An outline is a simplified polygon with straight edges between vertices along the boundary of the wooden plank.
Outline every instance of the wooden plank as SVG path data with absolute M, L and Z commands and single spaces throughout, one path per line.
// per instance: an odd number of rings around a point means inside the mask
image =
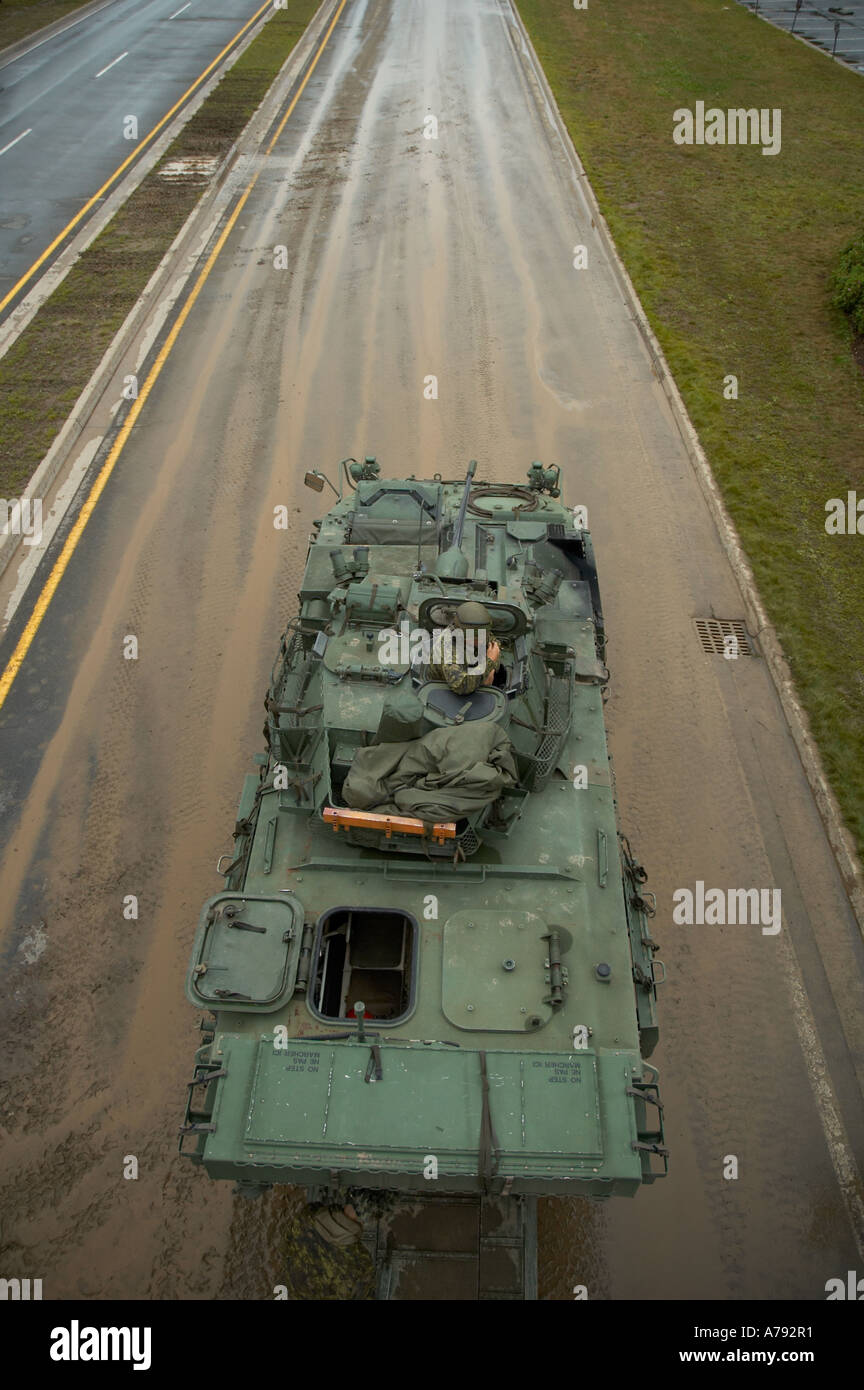
M 430 827 L 420 819 L 409 817 L 385 815 L 371 812 L 341 808 L 326 807 L 323 811 L 323 818 L 338 833 L 339 827 L 378 830 L 383 831 L 388 839 L 394 831 L 407 834 L 422 835 L 430 834 L 433 839 L 439 842 L 456 838 L 456 822 L 435 823 Z

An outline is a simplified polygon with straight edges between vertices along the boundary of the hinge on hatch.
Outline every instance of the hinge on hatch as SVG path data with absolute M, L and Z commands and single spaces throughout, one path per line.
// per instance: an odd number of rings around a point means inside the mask
M 540 939 L 549 942 L 549 953 L 545 965 L 548 972 L 545 978 L 550 987 L 549 995 L 543 1000 L 554 1008 L 560 1007 L 564 1001 L 564 991 L 569 979 L 567 968 L 561 963 L 560 940 L 557 928 L 550 927 L 550 931 Z

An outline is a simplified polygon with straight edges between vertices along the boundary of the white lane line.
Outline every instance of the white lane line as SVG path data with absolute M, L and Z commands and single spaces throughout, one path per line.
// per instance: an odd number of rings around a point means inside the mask
M 96 78 L 99 78 L 121 61 L 128 55 L 128 51 L 126 51 L 95 75 Z
M 190 8 L 191 0 L 188 0 L 188 3 L 184 5 L 177 11 L 168 18 L 173 19 L 177 17 L 181 14 L 187 9 Z
M 6 145 L 0 150 L 0 155 L 5 153 L 27 135 L 32 132 L 32 128 L 28 128 L 17 137 Z

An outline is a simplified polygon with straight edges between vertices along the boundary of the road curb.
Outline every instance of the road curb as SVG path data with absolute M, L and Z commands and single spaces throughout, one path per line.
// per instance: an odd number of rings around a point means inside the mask
M 149 341 L 157 339 L 195 272 L 224 210 L 219 204 L 235 165 L 258 158 L 267 134 L 327 23 L 336 9 L 340 0 L 324 0 L 295 46 L 256 111 L 223 158 L 209 186 L 190 213 L 124 321 L 74 405 L 49 450 L 30 479 L 21 499 L 45 498 L 68 461 L 125 356 L 147 326 Z M 12 534 L 0 537 L 0 579 L 23 546 L 24 536 Z M 166 148 L 177 133 L 165 134 Z M 213 78 L 218 81 L 225 71 L 224 66 Z M 252 38 L 261 31 L 257 27 L 251 31 Z M 262 26 L 271 17 L 262 15 Z
M 560 113 L 555 98 L 515 3 L 506 0 L 536 79 L 544 97 L 596 231 L 648 351 L 655 376 L 665 394 L 739 588 L 750 627 L 758 640 L 836 861 L 853 913 L 864 938 L 864 870 L 825 771 L 804 709 L 799 700 L 781 643 L 764 607 L 751 568 L 713 472 L 664 355 L 616 247 L 585 170 Z
M 86 18 L 114 4 L 117 0 L 93 0 L 90 4 L 83 6 L 72 14 L 65 16 L 0 50 L 0 69 L 36 48 L 49 39 L 73 27 Z

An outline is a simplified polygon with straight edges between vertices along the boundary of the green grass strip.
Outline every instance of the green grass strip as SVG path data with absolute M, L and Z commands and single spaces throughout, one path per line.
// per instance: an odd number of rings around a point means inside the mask
M 49 25 L 72 14 L 90 0 L 0 0 L 0 51 Z
M 179 134 L 166 153 L 81 257 L 0 362 L 0 497 L 10 499 L 22 493 L 111 342 L 203 192 L 202 187 L 159 178 L 161 165 L 179 157 L 224 155 L 254 113 L 318 7 L 319 0 L 288 0 L 288 8 L 275 10 L 268 23 Z
M 834 275 L 834 303 L 847 314 L 854 333 L 859 338 L 864 338 L 864 231 L 844 249 L 839 259 Z M 857 355 L 860 362 L 861 343 L 857 343 Z
M 861 852 L 864 847 L 864 536 L 825 534 L 826 502 L 856 489 L 864 499 L 864 381 L 854 358 L 852 329 L 835 302 L 835 276 L 842 252 L 864 227 L 864 80 L 727 0 L 592 0 L 578 12 L 570 0 L 518 0 L 518 6 L 615 240 L 681 391 L 750 559 L 760 591 L 784 648 L 836 794 Z M 672 113 L 702 100 L 708 107 L 782 110 L 782 149 L 766 157 L 758 146 L 675 145 Z M 739 400 L 724 400 L 723 381 L 729 373 L 738 377 Z

